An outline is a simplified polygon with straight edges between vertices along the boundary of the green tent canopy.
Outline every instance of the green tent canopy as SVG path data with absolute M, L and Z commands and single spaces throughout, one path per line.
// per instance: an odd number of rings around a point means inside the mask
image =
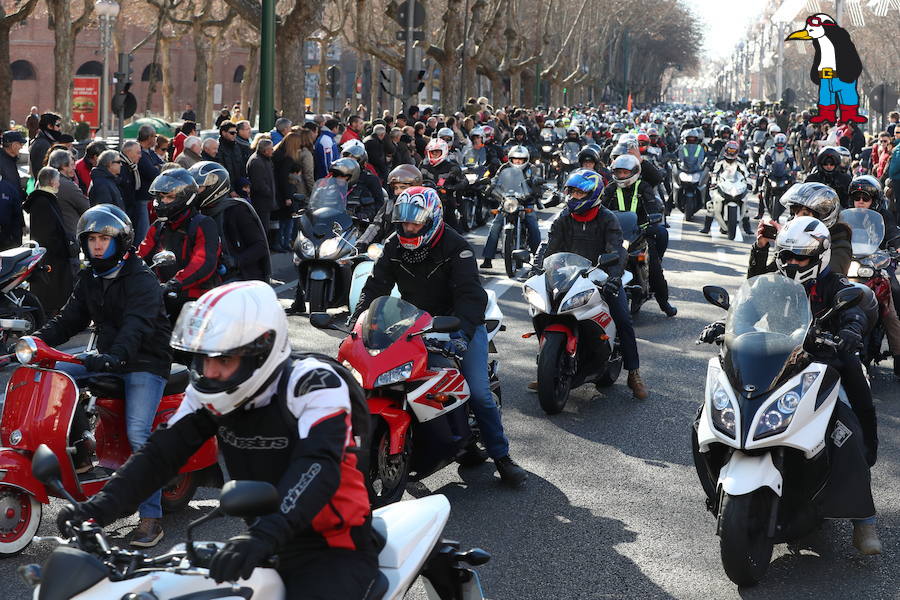
M 174 137 L 177 133 L 177 129 L 162 119 L 151 117 L 145 117 L 136 119 L 130 124 L 123 128 L 123 137 L 126 139 L 136 139 L 139 128 L 143 125 L 152 125 L 155 129 L 157 134 L 165 135 L 170 138 Z

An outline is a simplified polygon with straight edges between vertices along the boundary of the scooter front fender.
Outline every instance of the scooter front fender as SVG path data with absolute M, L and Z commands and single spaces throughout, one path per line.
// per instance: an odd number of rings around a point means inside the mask
M 747 494 L 763 487 L 768 487 L 781 497 L 783 481 L 782 474 L 775 466 L 770 452 L 759 455 L 752 456 L 736 450 L 726 464 L 722 466 L 718 481 L 718 488 L 733 496 Z
M 45 504 L 50 503 L 45 487 L 33 477 L 31 469 L 31 458 L 10 448 L 1 448 L 0 453 L 0 485 L 7 485 L 21 489 L 32 495 L 40 502 Z
M 395 400 L 379 397 L 369 397 L 367 401 L 371 416 L 382 418 L 388 426 L 390 443 L 390 454 L 399 454 L 404 448 L 406 434 L 411 424 L 411 418 L 408 412 L 397 408 Z

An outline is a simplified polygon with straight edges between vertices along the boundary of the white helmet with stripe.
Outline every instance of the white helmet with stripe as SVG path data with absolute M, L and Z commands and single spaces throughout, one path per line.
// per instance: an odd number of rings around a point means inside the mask
M 291 350 L 286 316 L 271 286 L 259 281 L 246 281 L 232 283 L 212 289 L 184 307 L 173 330 L 171 345 L 174 349 L 193 354 L 190 370 L 190 393 L 215 415 L 224 415 L 244 405 L 269 386 L 278 375 L 280 365 L 289 358 Z M 226 377 L 211 377 L 205 366 L 207 358 L 218 358 L 225 363 L 217 367 L 224 372 L 232 371 Z

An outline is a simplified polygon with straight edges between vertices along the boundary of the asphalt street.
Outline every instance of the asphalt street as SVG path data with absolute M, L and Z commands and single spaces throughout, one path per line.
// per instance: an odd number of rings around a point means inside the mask
M 714 519 L 706 510 L 691 458 L 688 432 L 703 393 L 706 364 L 715 349 L 694 342 L 702 327 L 725 314 L 705 302 L 700 291 L 704 284 L 717 284 L 735 292 L 745 275 L 749 240 L 734 241 L 698 234 L 700 217 L 683 224 L 677 211 L 670 220 L 671 243 L 664 264 L 677 317 L 667 319 L 652 301 L 645 305 L 635 322 L 643 377 L 652 394 L 645 402 L 633 399 L 623 380 L 599 395 L 591 384 L 574 390 L 563 414 L 547 417 L 525 385 L 534 378 L 537 341 L 520 337 L 532 329 L 519 284 L 502 275 L 502 260 L 485 277 L 485 284 L 497 291 L 508 329 L 497 337 L 503 394 L 503 418 L 513 457 L 531 473 L 526 488 L 512 491 L 502 486 L 490 462 L 472 469 L 447 468 L 407 490 L 414 496 L 443 493 L 452 501 L 452 515 L 444 536 L 491 551 L 493 559 L 479 570 L 487 597 L 494 599 L 602 598 L 755 599 L 846 598 L 900 599 L 900 571 L 896 567 L 900 544 L 900 387 L 889 379 L 890 360 L 873 373 L 873 389 L 879 414 L 881 452 L 872 477 L 884 555 L 860 558 L 851 544 L 849 522 L 831 522 L 801 542 L 798 554 L 778 545 L 766 579 L 755 588 L 739 589 L 728 580 L 721 567 Z M 28 589 L 14 572 L 19 565 L 45 560 L 51 548 L 33 543 L 20 555 L 0 561 L 0 598 L 29 598 Z M 215 505 L 216 490 L 202 489 L 187 511 L 165 518 L 166 535 L 159 552 L 182 540 L 187 523 Z M 340 337 L 311 328 L 307 317 L 290 317 L 292 342 L 299 348 L 335 354 Z M 222 539 L 241 530 L 239 522 L 222 519 L 200 529 L 201 538 Z M 55 500 L 45 511 L 39 535 L 55 535 L 55 515 L 61 503 Z M 294 278 L 287 254 L 277 257 L 276 277 L 289 282 Z M 117 523 L 111 528 L 124 536 L 137 522 L 136 516 Z M 487 228 L 470 235 L 479 257 Z M 287 306 L 292 290 L 285 284 L 279 293 Z M 408 598 L 425 598 L 420 586 L 415 586 Z M 556 212 L 541 213 L 545 228 Z

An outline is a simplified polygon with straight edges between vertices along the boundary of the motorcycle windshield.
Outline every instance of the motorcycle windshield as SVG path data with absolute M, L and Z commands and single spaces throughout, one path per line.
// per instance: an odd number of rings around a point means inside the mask
M 382 296 L 374 300 L 370 306 L 362 322 L 362 340 L 365 347 L 372 350 L 384 350 L 393 344 L 413 326 L 417 320 L 424 312 L 402 299 L 390 296 Z
M 876 211 L 864 208 L 844 209 L 840 214 L 839 220 L 849 226 L 852 231 L 851 243 L 853 258 L 859 258 L 867 257 L 877 252 L 884 238 L 885 232 L 884 220 L 881 214 Z
M 746 181 L 742 173 L 736 168 L 731 168 L 723 171 L 718 177 L 718 185 L 723 193 L 733 198 L 742 195 L 747 189 Z
M 785 161 L 774 161 L 771 165 L 769 169 L 770 177 L 773 179 L 785 179 L 788 177 L 788 173 L 787 166 Z
M 504 196 L 517 195 L 527 196 L 530 190 L 522 169 L 510 167 L 506 167 L 498 174 L 495 189 Z
M 541 140 L 545 143 L 549 144 L 553 143 L 555 136 L 552 130 L 548 129 L 543 129 L 540 133 Z
M 346 181 L 333 177 L 327 177 L 319 180 L 316 184 L 309 200 L 309 209 L 313 212 L 322 208 L 329 208 L 344 212 L 346 211 L 348 191 Z
M 696 172 L 702 169 L 705 154 L 702 148 L 699 144 L 685 144 L 679 154 L 680 165 L 683 171 L 690 173 Z
M 470 146 L 463 154 L 462 159 L 462 166 L 466 169 L 474 169 L 483 166 L 486 162 L 486 152 L 484 147 L 476 150 Z
M 563 252 L 554 254 L 546 258 L 543 263 L 548 294 L 552 298 L 569 289 L 572 280 L 585 270 L 593 267 L 591 261 L 577 254 Z
M 766 131 L 758 130 L 753 133 L 752 140 L 753 145 L 759 145 L 764 143 L 766 138 Z
M 613 211 L 613 213 L 618 219 L 623 235 L 624 240 L 630 243 L 632 242 L 640 235 L 641 231 L 638 224 L 637 213 L 631 212 Z
M 566 142 L 562 147 L 561 152 L 561 156 L 572 163 L 576 162 L 581 148 L 579 144 L 574 142 Z
M 728 374 L 737 390 L 751 397 L 758 396 L 767 392 L 773 387 L 792 353 L 802 346 L 812 321 L 812 315 L 805 288 L 800 284 L 775 272 L 747 279 L 738 292 L 726 318 L 724 363 Z

